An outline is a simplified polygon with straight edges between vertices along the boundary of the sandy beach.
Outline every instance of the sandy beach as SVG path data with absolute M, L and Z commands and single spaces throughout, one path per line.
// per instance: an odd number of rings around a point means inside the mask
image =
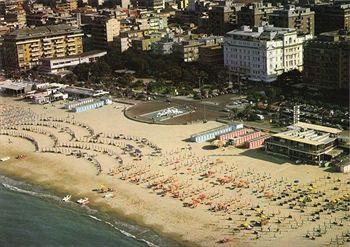
M 61 103 L 50 105 L 36 105 L 10 98 L 0 97 L 2 117 L 0 125 L 0 156 L 9 156 L 10 160 L 0 163 L 0 173 L 36 184 L 55 191 L 60 195 L 72 194 L 74 200 L 84 197 L 90 198 L 90 205 L 150 228 L 188 246 L 311 246 L 348 244 L 345 237 L 350 228 L 350 214 L 345 208 L 350 199 L 350 176 L 344 174 L 330 173 L 317 166 L 292 164 L 284 160 L 270 156 L 259 150 L 248 150 L 236 148 L 212 149 L 205 148 L 210 143 L 192 143 L 185 141 L 192 134 L 222 125 L 216 122 L 198 123 L 191 125 L 163 125 L 145 124 L 127 119 L 122 112 L 126 105 L 117 103 L 87 112 L 73 114 L 66 111 Z M 93 189 L 111 188 L 113 192 L 99 194 Z

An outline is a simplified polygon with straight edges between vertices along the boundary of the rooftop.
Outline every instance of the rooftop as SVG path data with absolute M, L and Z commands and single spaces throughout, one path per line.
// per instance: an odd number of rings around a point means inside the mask
M 33 85 L 25 82 L 19 82 L 7 81 L 5 82 L 1 84 L 0 83 L 0 88 L 5 89 L 17 91 L 22 90 L 28 86 L 32 86 Z
M 298 122 L 298 123 L 293 126 L 295 126 L 306 129 L 311 129 L 327 133 L 336 134 L 338 134 L 342 132 L 341 130 L 334 128 L 318 125 L 301 122 Z
M 5 40 L 21 40 L 39 38 L 50 36 L 58 35 L 62 35 L 72 33 L 82 33 L 82 30 L 76 27 L 71 26 L 71 25 L 64 24 L 60 24 L 58 25 L 54 25 L 42 26 L 31 28 L 18 29 L 9 33 L 4 36 Z
M 326 144 L 330 142 L 335 140 L 337 138 L 332 136 L 334 134 L 338 134 L 342 131 L 337 129 L 318 125 L 310 124 L 302 122 L 297 123 L 297 124 L 290 126 L 290 130 L 273 135 L 273 137 L 277 137 L 293 141 L 307 144 L 312 145 L 317 145 Z
M 102 90 L 96 90 L 88 88 L 78 87 L 72 86 L 68 86 L 70 87 L 66 87 L 64 90 L 66 93 L 73 94 L 83 95 L 91 97 L 96 97 L 108 94 L 110 93 Z
M 281 35 L 289 33 L 296 32 L 296 30 L 292 28 L 288 28 L 276 27 L 275 27 L 271 25 L 267 26 L 263 26 L 251 28 L 248 26 L 242 26 L 241 29 L 234 30 L 227 33 L 226 36 L 240 39 L 244 39 L 249 38 L 247 39 L 266 40 L 272 40 Z
M 79 58 L 83 58 L 97 56 L 103 56 L 107 54 L 107 51 L 99 50 L 94 50 L 85 52 L 75 55 L 67 56 L 63 57 L 47 58 L 42 59 L 45 60 L 53 60 L 55 61 L 69 59 Z

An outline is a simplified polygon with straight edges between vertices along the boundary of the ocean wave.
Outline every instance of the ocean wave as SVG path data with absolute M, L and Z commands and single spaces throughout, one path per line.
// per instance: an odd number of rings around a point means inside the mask
M 97 217 L 92 215 L 89 215 L 87 216 L 97 221 L 102 222 L 102 221 L 106 224 L 113 228 L 114 229 L 118 231 L 122 234 L 130 238 L 132 238 L 140 242 L 147 244 L 147 246 L 152 247 L 159 247 L 159 246 L 148 241 L 142 238 L 138 238 L 134 235 L 130 233 L 119 228 L 110 222 L 108 221 L 104 221 L 101 219 Z
M 62 200 L 58 197 L 53 195 L 37 192 L 31 190 L 27 190 L 17 187 L 16 186 L 5 183 L 1 183 L 3 187 L 9 190 L 25 194 L 29 195 L 43 198 L 47 198 L 55 200 Z
M 26 184 L 26 183 L 14 180 L 11 179 L 3 176 L 0 176 L 0 183 L 5 189 L 16 192 L 26 194 L 32 196 L 41 198 L 45 198 L 53 200 L 57 202 L 62 202 L 62 198 L 61 198 L 57 196 L 31 190 L 22 188 L 19 187 L 26 187 L 31 185 Z M 108 221 L 105 221 L 93 215 L 90 214 L 93 213 L 98 213 L 98 211 L 90 208 L 88 207 L 84 207 L 86 211 L 88 217 L 99 222 L 103 222 L 119 232 L 125 236 L 132 238 L 140 242 L 144 242 L 147 246 L 152 247 L 159 247 L 159 246 L 143 238 L 139 238 L 129 232 L 126 231 L 119 228 L 115 225 Z M 78 206 L 76 203 L 72 202 L 64 202 L 66 206 L 67 205 L 74 206 Z M 124 222 L 123 221 L 123 225 L 125 224 L 129 226 L 130 228 L 130 225 Z M 33 188 L 29 187 L 31 188 L 29 189 L 35 189 Z

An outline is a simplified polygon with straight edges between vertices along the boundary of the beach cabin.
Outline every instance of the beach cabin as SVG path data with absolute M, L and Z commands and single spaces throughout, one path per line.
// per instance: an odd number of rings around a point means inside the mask
M 202 132 L 192 135 L 191 134 L 190 141 L 198 143 L 214 139 L 217 137 L 215 136 L 221 135 L 226 133 L 231 132 L 238 129 L 242 129 L 243 128 L 243 124 L 236 124 L 233 123 L 225 125 L 219 127 Z

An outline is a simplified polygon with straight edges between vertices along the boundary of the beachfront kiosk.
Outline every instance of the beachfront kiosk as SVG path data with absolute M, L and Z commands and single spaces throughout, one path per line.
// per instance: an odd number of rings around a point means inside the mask
M 283 132 L 272 135 L 269 139 L 265 140 L 265 149 L 267 153 L 285 157 L 294 160 L 298 160 L 312 164 L 319 164 L 325 161 L 331 160 L 341 154 L 342 150 L 338 148 L 338 135 L 340 134 L 341 130 L 333 128 L 301 122 L 295 124 L 288 127 L 288 130 Z

